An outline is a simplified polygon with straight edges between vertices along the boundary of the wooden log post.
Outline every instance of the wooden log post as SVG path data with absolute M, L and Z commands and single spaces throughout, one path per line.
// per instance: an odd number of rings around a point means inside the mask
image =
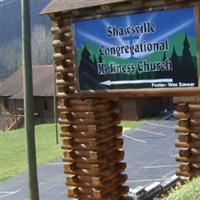
M 94 99 L 73 99 L 65 100 L 65 106 L 66 110 L 62 113 L 59 121 L 61 125 L 64 155 L 63 160 L 65 163 L 65 173 L 70 174 L 66 180 L 67 185 L 71 186 L 68 191 L 68 196 L 79 199 L 121 199 L 122 195 L 127 192 L 127 188 L 122 186 L 128 177 L 122 174 L 126 167 L 126 164 L 121 162 L 124 157 L 124 151 L 122 150 L 123 142 L 122 138 L 120 138 L 122 133 L 122 128 L 120 125 L 120 115 L 119 110 L 117 107 L 117 100 L 108 100 L 97 98 Z
M 75 65 L 75 55 L 72 36 L 72 30 L 70 20 L 62 16 L 52 16 L 52 20 L 53 24 L 52 31 L 54 39 L 53 41 L 53 45 L 55 49 L 54 58 L 56 69 L 57 83 L 59 103 L 58 107 L 59 115 L 59 122 L 61 126 L 61 131 L 64 167 L 64 171 L 67 175 L 66 182 L 68 186 L 68 196 L 72 198 L 83 200 L 101 200 L 117 200 L 122 198 L 122 196 L 128 192 L 128 187 L 122 185 L 127 181 L 127 175 L 123 174 L 126 167 L 126 164 L 122 162 L 124 156 L 122 135 L 121 118 L 117 98 L 107 98 L 101 97 L 95 98 L 85 98 L 78 92 L 77 85 L 77 79 Z
M 199 95 L 194 97 L 174 97 L 173 101 L 176 105 L 177 103 L 176 110 L 173 115 L 179 120 L 178 124 L 176 128 L 176 132 L 179 134 L 178 138 L 176 142 L 176 147 L 181 148 L 178 155 L 176 156 L 176 160 L 180 162 L 181 162 L 180 166 L 177 171 L 177 175 L 188 177 L 190 178 L 195 177 L 200 175 L 200 99 Z

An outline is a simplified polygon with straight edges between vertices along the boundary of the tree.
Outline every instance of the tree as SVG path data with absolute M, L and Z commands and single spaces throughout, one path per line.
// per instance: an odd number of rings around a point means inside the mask
M 170 73 L 166 71 L 158 71 L 154 72 L 150 72 L 151 78 L 161 79 L 168 78 L 170 77 Z M 164 61 L 168 58 L 166 56 L 166 51 L 165 53 L 164 51 L 162 61 Z
M 81 59 L 80 64 L 78 68 L 79 72 L 79 77 L 80 85 L 81 89 L 91 89 L 90 86 L 94 87 L 96 89 L 100 89 L 105 86 L 102 86 L 98 83 L 101 82 L 101 78 L 98 74 L 97 61 L 95 55 L 94 58 L 94 63 L 90 57 L 91 55 L 87 47 L 88 46 L 85 46 L 81 54 Z M 98 61 L 102 61 L 102 57 L 100 55 Z
M 188 39 L 187 34 L 185 34 L 185 37 L 183 45 L 184 46 L 183 50 L 182 65 L 182 66 L 184 70 L 183 76 L 183 80 L 186 82 L 193 82 L 195 77 L 194 76 L 195 73 L 193 59 L 192 61 L 192 56 L 190 50 L 190 45 Z
M 165 61 L 167 59 L 166 54 L 166 53 L 165 51 L 163 57 L 162 61 Z
M 8 76 L 18 69 L 22 64 L 21 63 L 21 44 L 21 40 L 16 39 L 11 41 L 6 44 L 2 45 L 0 48 L 0 60 L 1 76 L 4 77 Z
M 179 61 L 178 55 L 177 55 L 175 47 L 174 46 L 172 55 L 170 59 L 172 63 L 173 71 L 173 76 L 174 82 L 177 82 L 181 80 L 182 74 L 182 68 Z
M 103 59 L 101 55 L 100 54 L 98 59 L 99 63 L 103 63 Z
M 94 53 L 93 61 L 94 59 L 94 64 L 97 68 L 97 60 L 95 54 Z
M 53 52 L 52 43 L 52 39 L 51 32 L 44 26 L 40 25 L 36 25 L 33 27 L 32 34 L 32 64 L 35 65 L 43 65 L 52 64 L 52 56 Z M 5 44 L 0 47 L 0 77 L 4 78 L 8 76 L 14 72 L 20 67 L 22 66 L 22 61 L 21 63 L 22 57 L 21 40 L 19 39 L 14 39 L 16 40 L 12 40 Z
M 43 65 L 52 64 L 53 47 L 52 46 L 52 35 L 50 31 L 48 30 L 46 26 L 42 25 L 35 25 L 32 30 L 32 39 L 31 44 L 32 42 L 32 61 L 33 65 Z

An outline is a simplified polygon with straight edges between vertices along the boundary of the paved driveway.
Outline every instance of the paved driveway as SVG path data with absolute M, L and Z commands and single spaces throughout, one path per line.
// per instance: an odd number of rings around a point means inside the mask
M 125 160 L 127 164 L 127 173 L 129 177 L 127 184 L 131 187 L 134 187 L 139 185 L 144 186 L 148 185 L 155 181 L 161 181 L 174 174 L 178 164 L 175 160 L 175 157 L 177 150 L 174 145 L 175 140 L 177 136 L 174 131 L 174 128 L 176 124 L 176 120 L 150 120 L 143 125 L 133 130 L 125 131 L 125 143 L 124 147 L 126 155 Z
M 125 160 L 127 164 L 127 173 L 129 177 L 127 185 L 131 187 L 142 186 L 148 185 L 155 181 L 161 181 L 174 174 L 177 164 L 175 161 L 175 155 L 177 150 L 174 146 L 174 142 L 177 137 L 174 131 L 176 120 L 148 120 L 141 126 L 135 129 L 124 132 L 124 138 Z M 38 172 L 40 193 L 40 200 L 61 200 L 68 199 L 66 196 L 66 187 L 64 184 L 65 176 L 63 173 L 63 165 L 60 159 L 57 161 L 53 162 L 39 168 Z M 8 181 L 1 183 L 0 198 L 2 200 L 28 200 L 28 180 L 26 175 L 23 174 Z

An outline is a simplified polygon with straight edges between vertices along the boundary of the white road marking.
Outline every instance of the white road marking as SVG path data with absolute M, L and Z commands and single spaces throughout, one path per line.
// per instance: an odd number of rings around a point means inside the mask
M 60 162 L 57 162 L 53 163 L 48 163 L 48 165 L 64 165 L 64 163 L 63 162 L 59 163 Z
M 60 181 L 56 183 L 47 188 L 45 191 L 46 192 L 54 188 L 60 184 L 64 183 L 62 182 L 64 181 Z
M 162 118 L 162 120 L 164 120 L 168 119 L 168 118 L 173 116 L 174 115 L 170 113 L 170 114 Z
M 134 180 L 128 180 L 127 183 L 131 183 L 144 182 L 150 182 L 157 181 L 161 181 L 164 179 L 160 178 L 162 179 L 148 179 Z
M 162 158 L 160 159 L 158 159 L 152 162 L 146 164 L 150 166 L 160 162 L 164 159 Z
M 60 192 L 59 194 L 54 197 L 57 198 L 60 196 L 66 196 L 66 192 Z
M 18 190 L 14 191 L 0 191 L 0 199 L 4 198 L 2 197 L 7 197 L 8 196 L 13 195 L 21 191 L 19 188 Z
M 122 136 L 125 137 L 137 142 L 146 143 L 146 141 L 142 140 L 132 137 L 125 135 Z
M 176 153 L 175 155 L 170 155 L 170 157 L 176 157 Z
M 145 124 L 156 126 L 167 128 L 174 129 L 176 127 L 174 126 L 169 126 L 161 124 L 159 124 L 151 122 L 146 122 Z
M 136 128 L 135 130 L 143 132 L 148 133 L 159 136 L 161 136 L 165 137 L 165 134 L 161 134 L 163 133 L 149 131 L 144 129 Z
M 161 165 L 159 166 L 147 166 L 142 168 L 147 169 L 151 169 L 164 168 L 177 167 L 180 165 Z

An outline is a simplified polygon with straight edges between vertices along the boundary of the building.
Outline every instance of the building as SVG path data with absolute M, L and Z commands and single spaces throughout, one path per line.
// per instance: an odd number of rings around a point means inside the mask
M 46 123 L 53 122 L 54 117 L 53 112 L 53 97 L 54 85 L 53 87 L 54 80 L 53 76 L 54 74 L 54 70 L 53 66 L 49 65 L 47 66 L 35 66 L 31 69 L 33 69 L 33 84 L 34 106 L 34 120 L 36 124 Z M 19 119 L 23 118 L 23 71 L 21 67 L 14 73 L 9 77 L 1 83 L 0 90 L 0 129 L 3 130 L 7 129 L 9 127 Z
M 21 119 L 23 118 L 23 71 L 21 67 L 14 73 L 4 81 L 1 82 L 0 87 L 0 130 L 5 130 L 9 127 L 15 125 L 19 126 L 23 124 Z M 35 124 L 49 123 L 54 121 L 53 102 L 54 80 L 53 76 L 54 72 L 53 66 L 50 65 L 46 66 L 33 66 L 33 83 L 34 105 L 34 118 Z M 166 97 L 139 97 L 135 98 L 120 98 L 120 106 L 122 114 L 122 118 L 125 120 L 138 120 L 145 117 L 153 117 L 160 114 L 163 110 L 171 108 L 171 99 Z M 19 125 L 14 123 L 18 122 Z
M 126 120 L 138 120 L 143 118 L 147 118 L 155 117 L 168 114 L 171 114 L 173 107 L 172 98 L 170 97 L 139 97 L 135 98 L 121 98 L 120 101 L 120 105 L 122 114 L 122 118 Z

